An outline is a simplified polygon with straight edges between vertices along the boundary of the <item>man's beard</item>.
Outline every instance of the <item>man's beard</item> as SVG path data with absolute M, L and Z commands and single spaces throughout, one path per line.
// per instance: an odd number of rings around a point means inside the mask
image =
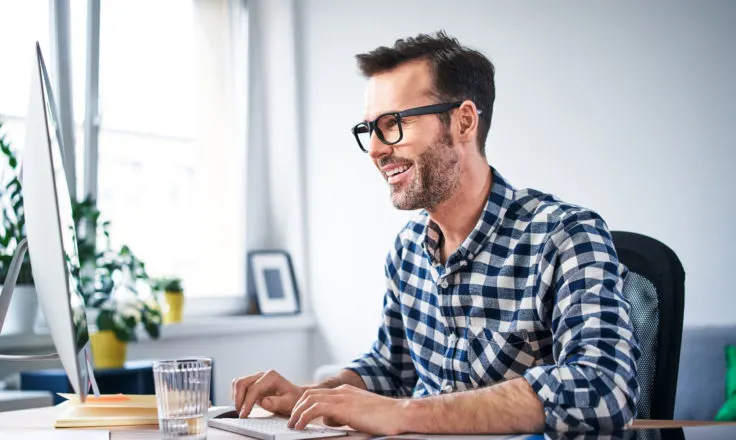
M 395 207 L 402 210 L 408 210 L 425 209 L 431 212 L 454 193 L 459 184 L 460 174 L 458 154 L 452 143 L 449 127 L 445 127 L 437 142 L 429 146 L 425 152 L 420 155 L 414 163 L 414 180 L 399 187 L 391 185 L 391 192 L 392 202 Z

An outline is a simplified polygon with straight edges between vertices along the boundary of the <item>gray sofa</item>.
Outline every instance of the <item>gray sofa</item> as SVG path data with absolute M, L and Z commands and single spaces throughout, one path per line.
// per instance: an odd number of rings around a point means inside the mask
M 724 349 L 726 344 L 736 345 L 736 324 L 732 325 L 706 326 L 685 326 L 682 340 L 675 411 L 675 419 L 686 420 L 712 420 L 725 400 L 725 381 L 726 365 Z

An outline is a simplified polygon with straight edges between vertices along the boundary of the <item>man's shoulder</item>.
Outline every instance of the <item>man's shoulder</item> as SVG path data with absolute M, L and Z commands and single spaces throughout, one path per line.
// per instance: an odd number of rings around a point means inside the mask
M 509 206 L 506 217 L 513 221 L 522 221 L 532 223 L 559 224 L 565 224 L 579 220 L 598 219 L 602 221 L 601 215 L 591 209 L 575 204 L 564 201 L 551 193 L 547 193 L 530 188 L 516 190 L 513 202 Z

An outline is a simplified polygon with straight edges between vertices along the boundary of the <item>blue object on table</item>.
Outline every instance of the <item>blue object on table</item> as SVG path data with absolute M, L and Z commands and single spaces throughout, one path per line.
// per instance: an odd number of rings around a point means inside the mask
M 94 374 L 101 393 L 106 394 L 155 394 L 154 378 L 152 369 L 153 361 L 127 361 L 122 368 L 106 369 L 95 369 Z M 74 392 L 63 369 L 48 369 L 44 370 L 25 371 L 20 373 L 20 386 L 22 390 L 37 390 L 50 391 L 53 395 L 54 406 L 64 401 L 57 393 L 70 393 Z M 213 364 L 210 391 L 210 400 L 214 403 L 214 361 Z

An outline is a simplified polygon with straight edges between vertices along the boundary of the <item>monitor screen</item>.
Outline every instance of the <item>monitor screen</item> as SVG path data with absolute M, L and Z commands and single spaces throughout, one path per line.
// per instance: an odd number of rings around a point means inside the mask
M 61 152 L 62 142 L 54 103 L 49 78 L 42 60 L 41 66 L 44 107 L 48 132 L 56 198 L 63 253 L 66 266 L 69 299 L 76 346 L 80 350 L 89 340 L 88 328 L 85 309 L 79 277 L 80 268 L 75 227 L 72 212 L 72 206 L 67 184 L 67 180 Z

